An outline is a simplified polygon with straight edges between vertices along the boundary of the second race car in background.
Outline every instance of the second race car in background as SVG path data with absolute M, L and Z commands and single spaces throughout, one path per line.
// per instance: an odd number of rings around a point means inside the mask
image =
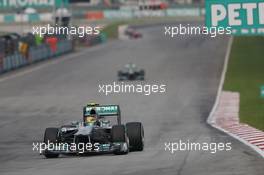
M 118 79 L 119 81 L 128 80 L 145 80 L 145 71 L 142 69 L 138 69 L 136 65 L 131 63 L 127 64 L 126 64 L 123 70 L 119 70 L 118 73 Z
M 125 31 L 125 35 L 126 35 L 131 39 L 137 39 L 142 38 L 142 34 L 135 29 L 131 28 L 127 28 Z

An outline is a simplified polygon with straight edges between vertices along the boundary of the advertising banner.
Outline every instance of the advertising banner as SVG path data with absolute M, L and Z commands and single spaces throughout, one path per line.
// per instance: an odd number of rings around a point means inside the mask
M 257 35 L 264 34 L 264 0 L 206 0 L 206 23 L 207 27 L 217 26 L 226 27 L 231 27 L 233 34 L 244 35 Z
M 55 5 L 57 7 L 61 7 L 62 5 L 66 6 L 68 4 L 68 0 L 0 0 L 0 8 L 11 8 L 28 7 L 32 7 L 37 8 L 53 6 Z

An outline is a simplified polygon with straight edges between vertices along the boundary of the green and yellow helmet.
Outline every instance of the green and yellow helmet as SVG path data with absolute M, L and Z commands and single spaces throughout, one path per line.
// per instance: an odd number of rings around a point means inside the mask
M 93 103 L 89 103 L 85 106 L 89 107 L 92 107 L 99 106 L 99 103 L 91 102 Z
M 91 109 L 89 114 L 84 116 L 84 122 L 86 126 L 90 126 L 95 124 L 98 118 L 97 113 L 95 108 L 93 108 Z

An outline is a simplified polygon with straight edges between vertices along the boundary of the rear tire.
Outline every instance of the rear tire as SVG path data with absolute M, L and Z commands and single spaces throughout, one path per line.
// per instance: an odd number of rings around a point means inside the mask
M 138 122 L 131 122 L 126 124 L 127 134 L 129 139 L 130 145 L 130 150 L 133 151 L 143 151 L 144 147 L 144 129 L 142 123 Z
M 47 146 L 49 144 L 47 143 L 52 143 L 56 144 L 58 141 L 58 135 L 59 129 L 57 128 L 46 128 L 44 136 L 44 142 Z M 47 158 L 56 158 L 60 155 L 58 154 L 52 153 L 47 150 L 45 150 L 44 155 Z
M 126 133 L 126 129 L 124 125 L 115 125 L 112 127 L 111 134 L 112 138 L 112 142 L 118 142 L 126 144 L 127 148 L 126 150 L 122 151 L 114 151 L 114 154 L 119 155 L 123 154 L 127 154 L 129 151 L 129 140 Z

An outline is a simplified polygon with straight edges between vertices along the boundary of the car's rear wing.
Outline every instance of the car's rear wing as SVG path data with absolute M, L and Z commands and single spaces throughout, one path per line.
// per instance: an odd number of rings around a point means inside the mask
M 101 105 L 95 104 L 97 105 L 88 105 L 83 108 L 83 116 L 85 116 L 89 115 L 91 110 L 94 109 L 95 109 L 96 113 L 100 116 L 117 116 L 118 124 L 121 124 L 121 114 L 119 105 Z

